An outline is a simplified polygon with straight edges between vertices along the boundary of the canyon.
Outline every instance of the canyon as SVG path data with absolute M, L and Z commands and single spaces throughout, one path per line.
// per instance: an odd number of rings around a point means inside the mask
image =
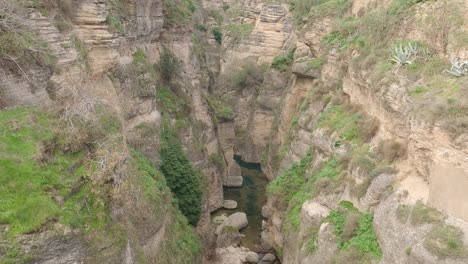
M 468 262 L 468 120 L 468 1 L 464 0 L 58 0 L 21 1 L 3 0 L 0 4 L 0 220 L 0 263 L 205 263 L 209 264 L 274 263 L 294 264 L 337 263 L 464 263 Z M 227 209 L 226 200 L 235 200 L 237 209 Z

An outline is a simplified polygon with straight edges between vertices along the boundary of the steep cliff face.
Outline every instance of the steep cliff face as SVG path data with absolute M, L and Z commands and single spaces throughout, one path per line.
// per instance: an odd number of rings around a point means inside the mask
M 248 249 L 235 247 L 216 248 L 216 236 L 209 214 L 223 206 L 223 186 L 240 187 L 243 181 L 240 168 L 233 158 L 237 154 L 246 162 L 259 163 L 271 183 L 267 190 L 269 198 L 263 209 L 262 250 L 275 251 L 283 263 L 465 263 L 468 255 L 468 207 L 462 202 L 468 198 L 467 70 L 468 1 L 376 0 L 267 1 L 263 0 L 176 0 L 151 0 L 17 1 L 7 0 L 0 3 L 0 172 L 2 187 L 0 211 L 0 256 L 5 262 L 64 263 L 240 263 L 247 259 Z M 194 167 L 200 170 L 205 188 L 196 230 L 189 225 L 170 185 L 159 169 L 164 133 L 169 131 L 177 138 Z
M 467 177 L 466 112 L 467 77 L 455 77 L 447 72 L 451 60 L 466 61 L 466 40 L 461 40 L 466 34 L 466 11 L 466 1 L 449 2 L 445 1 L 323 1 L 315 3 L 292 1 L 292 5 L 262 1 L 231 1 L 225 11 L 223 54 L 219 80 L 213 94 L 231 106 L 236 115 L 222 126 L 233 127 L 237 138 L 233 151 L 247 161 L 262 163 L 262 168 L 270 179 L 274 179 L 265 211 L 267 226 L 262 235 L 266 243 L 274 247 L 282 257 L 283 263 L 324 263 L 354 261 L 367 261 L 386 263 L 464 263 L 464 253 L 449 253 L 443 256 L 433 246 L 434 240 L 443 245 L 442 233 L 451 233 L 462 251 L 466 251 L 466 235 L 461 235 L 466 228 L 466 206 L 459 202 Z M 409 48 L 417 49 L 408 63 L 398 61 L 394 56 Z M 333 215 L 342 217 L 345 227 L 355 225 L 348 237 L 340 237 L 340 227 Z M 366 239 L 377 243 L 363 250 L 359 231 L 373 236 Z M 357 229 L 371 218 L 370 227 L 367 231 Z M 306 164 L 291 166 L 309 156 L 313 158 Z M 352 201 L 352 207 L 341 207 L 339 201 Z M 434 10 L 443 10 L 443 20 Z M 262 64 L 271 65 L 270 69 L 262 69 Z M 442 224 L 444 231 L 436 228 Z
M 32 128 L 22 121 L 23 115 L 10 110 L 22 105 L 25 112 L 34 110 L 49 117 L 51 135 L 44 137 L 20 135 L 21 139 L 38 146 L 33 155 L 46 155 L 44 151 L 50 151 L 51 164 L 38 161 L 33 170 L 41 174 L 41 168 L 47 169 L 59 159 L 74 159 L 74 155 L 83 155 L 76 164 L 63 163 L 75 178 L 66 184 L 44 189 L 41 197 L 55 201 L 51 203 L 52 209 L 27 230 L 14 229 L 15 209 L 6 196 L 1 199 L 8 207 L 2 207 L 2 228 L 0 250 L 2 261 L 45 263 L 197 263 L 202 261 L 203 251 L 200 240 L 175 205 L 173 196 L 157 167 L 159 161 L 160 131 L 169 127 L 175 128 L 194 166 L 199 168 L 208 187 L 204 193 L 198 232 L 202 236 L 207 233 L 209 213 L 222 205 L 223 166 L 211 161 L 208 157 L 220 155 L 219 142 L 202 91 L 207 89 L 206 72 L 192 50 L 191 26 L 190 17 L 195 10 L 190 10 L 191 1 L 168 2 L 159 0 L 127 1 L 90 0 L 86 1 L 39 1 L 35 4 L 6 1 L 0 5 L 2 24 L 1 73 L 3 77 L 0 89 L 3 121 L 17 123 L 22 132 Z M 2 181 L 13 189 L 14 178 L 3 178 L 15 172 L 2 165 Z M 14 128 L 6 126 L 1 129 L 7 140 Z M 85 166 L 85 175 L 75 173 L 76 166 Z M 18 162 L 18 167 L 25 166 L 26 155 Z M 10 48 L 7 41 L 17 41 Z M 164 71 L 172 65 L 173 72 Z M 53 139 L 56 143 L 42 142 Z M 18 174 L 23 176 L 30 175 L 24 172 Z M 17 141 L 6 141 L 8 145 Z

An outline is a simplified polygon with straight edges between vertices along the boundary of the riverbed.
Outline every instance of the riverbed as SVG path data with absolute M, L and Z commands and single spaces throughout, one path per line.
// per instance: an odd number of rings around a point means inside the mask
M 259 248 L 260 242 L 260 234 L 262 230 L 262 222 L 263 218 L 261 212 L 262 207 L 266 202 L 266 188 L 268 181 L 266 177 L 263 173 L 259 164 L 245 163 L 236 156 L 236 160 L 241 167 L 243 179 L 243 186 L 238 188 L 224 188 L 224 200 L 235 200 L 238 204 L 238 208 L 232 210 L 222 209 L 217 211 L 214 215 L 215 216 L 226 214 L 227 216 L 236 212 L 242 212 L 246 213 L 248 221 L 248 226 L 241 230 L 241 234 L 245 236 L 241 239 L 241 245 L 252 250 Z

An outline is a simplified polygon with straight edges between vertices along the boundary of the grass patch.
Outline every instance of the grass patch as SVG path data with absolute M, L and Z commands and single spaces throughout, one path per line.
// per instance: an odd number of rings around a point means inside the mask
M 121 33 L 119 34 L 124 34 L 125 32 L 125 26 L 119 17 L 112 15 L 111 15 L 107 17 L 107 22 L 111 31 Z
M 247 23 L 245 24 L 231 24 L 227 25 L 226 29 L 227 33 L 228 36 L 231 37 L 233 42 L 237 43 L 251 34 L 254 28 L 254 25 Z
M 363 257 L 368 260 L 381 260 L 382 252 L 378 243 L 376 235 L 373 228 L 373 214 L 364 214 L 354 207 L 352 203 L 347 201 L 342 201 L 337 209 L 331 211 L 327 217 L 323 219 L 323 222 L 330 222 L 334 227 L 334 233 L 338 239 L 338 247 L 342 253 L 355 250 Z
M 207 96 L 206 99 L 208 103 L 208 104 L 215 115 L 218 121 L 221 122 L 226 121 L 233 120 L 234 116 L 234 112 L 232 108 L 225 102 L 221 99 L 213 96 Z
M 358 121 L 360 117 L 357 113 L 348 113 L 345 108 L 339 105 L 333 105 L 327 108 L 321 115 L 317 125 L 318 127 L 323 128 L 325 127 L 330 128 L 339 133 L 341 139 L 352 142 L 359 138 L 359 132 Z
M 427 236 L 424 242 L 424 247 L 431 253 L 435 255 L 440 259 L 446 259 L 448 258 L 453 259 L 468 258 L 468 248 L 464 245 L 463 238 L 463 231 L 458 228 L 454 226 L 448 225 L 436 225 L 430 232 Z
M 277 69 L 281 71 L 285 71 L 289 68 L 293 61 L 296 49 L 290 49 L 287 54 L 283 55 L 280 55 L 274 58 L 272 63 L 272 67 Z
M 58 219 L 62 214 L 60 207 L 53 199 L 52 193 L 56 192 L 63 197 L 71 191 L 72 185 L 85 175 L 85 169 L 84 164 L 80 164 L 82 153 L 67 155 L 55 149 L 56 135 L 53 128 L 57 125 L 55 120 L 43 112 L 28 108 L 18 108 L 13 110 L 0 112 L 0 161 L 0 187 L 0 223 L 10 225 L 8 234 L 11 238 L 16 235 L 36 231 L 49 221 Z
M 300 216 L 301 209 L 304 202 L 314 197 L 318 194 L 323 191 L 329 192 L 334 190 L 340 183 L 339 176 L 341 174 L 340 165 L 336 158 L 333 157 L 323 164 L 322 168 L 311 175 L 306 175 L 306 171 L 309 167 L 313 159 L 311 153 L 308 153 L 299 163 L 295 163 L 290 167 L 284 171 L 267 186 L 267 191 L 268 195 L 272 195 L 280 201 L 283 206 L 288 208 L 285 211 L 285 228 L 291 228 L 296 231 L 299 229 L 301 221 Z
M 326 62 L 323 59 L 319 58 L 316 58 L 312 59 L 307 62 L 307 66 L 309 66 L 311 68 L 319 68 Z

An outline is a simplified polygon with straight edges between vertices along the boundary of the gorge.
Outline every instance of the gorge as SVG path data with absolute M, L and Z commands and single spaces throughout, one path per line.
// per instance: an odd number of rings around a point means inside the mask
M 63 264 L 74 263 L 242 264 L 421 263 L 459 264 L 468 262 L 468 111 L 468 0 L 33 0 L 0 0 L 0 264 L 25 263 Z

